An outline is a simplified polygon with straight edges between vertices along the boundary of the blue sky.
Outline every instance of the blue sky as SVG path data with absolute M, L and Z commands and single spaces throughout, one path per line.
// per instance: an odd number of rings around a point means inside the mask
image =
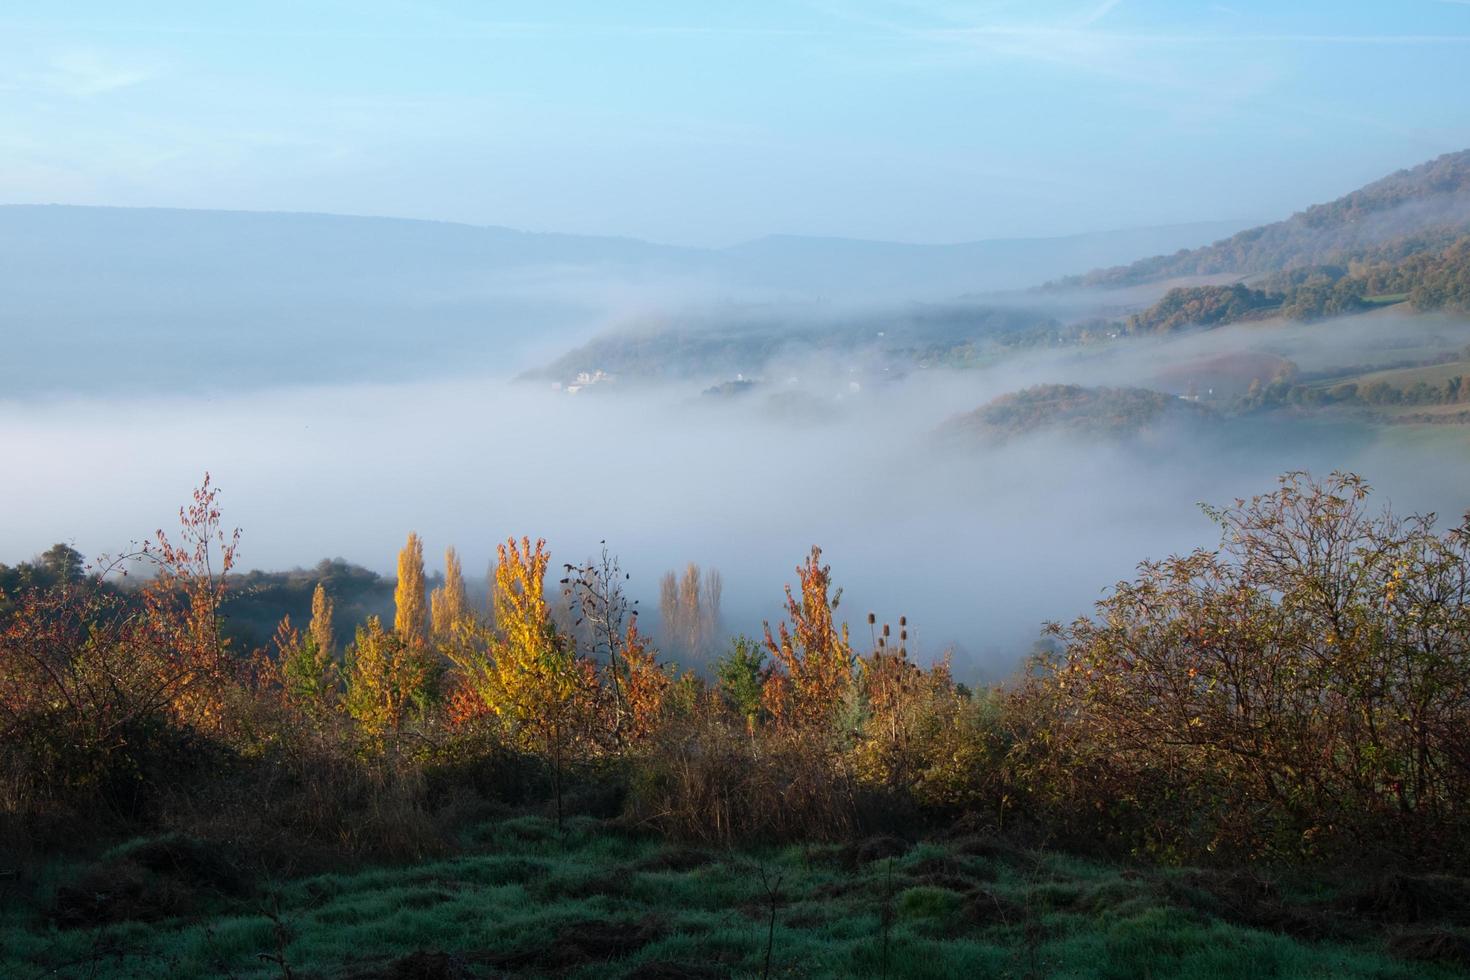
M 1156 2 L 1109 0 L 951 3 L 935 0 L 704 3 L 598 2 L 170 2 L 12 0 L 0 9 L 0 200 L 386 214 L 719 245 L 774 232 L 941 242 L 1206 220 L 1274 218 L 1443 152 L 1470 147 L 1470 0 Z

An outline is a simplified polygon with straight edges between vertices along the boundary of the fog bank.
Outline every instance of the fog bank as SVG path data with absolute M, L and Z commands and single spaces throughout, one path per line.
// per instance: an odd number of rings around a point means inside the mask
M 944 419 L 1037 376 L 1055 380 L 1060 358 L 986 371 L 920 372 L 873 389 L 813 388 L 807 399 L 825 410 L 793 417 L 760 397 L 720 403 L 683 386 L 568 394 L 495 376 L 432 382 L 308 387 L 202 398 L 76 399 L 0 403 L 0 454 L 27 463 L 5 486 L 0 560 L 17 561 L 65 539 L 92 556 L 173 524 L 177 507 L 207 468 L 222 489 L 227 522 L 243 527 L 243 566 L 281 569 L 339 555 L 391 575 L 395 552 L 410 529 L 424 537 L 432 569 L 446 544 L 458 547 L 472 575 L 489 566 L 496 541 L 522 534 L 547 537 L 556 562 L 581 560 L 604 538 L 621 558 L 645 609 L 656 608 L 658 576 L 691 560 L 723 571 L 727 629 L 752 633 L 780 612 L 781 590 L 812 543 L 821 545 L 844 592 L 842 611 L 856 627 L 871 609 L 882 619 L 908 614 L 917 654 L 927 658 L 955 645 L 962 676 L 995 677 L 1012 671 L 1044 620 L 1076 616 L 1142 559 L 1215 543 L 1217 536 L 1196 505 L 1270 490 L 1277 473 L 1294 468 L 1358 470 L 1401 510 L 1464 511 L 1470 479 L 1470 441 L 1463 427 L 1392 431 L 1325 422 L 1289 430 L 1248 423 L 1228 428 L 1206 445 L 1163 432 L 1127 445 L 1082 444 L 1046 437 L 962 450 L 937 444 L 928 434 Z

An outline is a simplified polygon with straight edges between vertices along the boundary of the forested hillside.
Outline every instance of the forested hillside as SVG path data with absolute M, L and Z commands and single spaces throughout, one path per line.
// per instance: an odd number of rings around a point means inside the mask
M 803 317 L 789 310 L 733 310 L 723 315 L 651 318 L 600 336 L 564 354 L 533 375 L 571 383 L 579 374 L 601 372 L 627 380 L 759 374 L 783 357 L 789 360 L 814 355 L 829 357 L 864 352 L 928 365 L 963 364 L 991 350 L 1022 350 L 1077 338 L 1079 327 L 1064 324 L 1044 311 L 954 303 L 910 307 L 881 312 L 867 312 L 847 317 L 828 315 Z
M 1162 255 L 1064 280 L 1065 285 L 1119 287 L 1189 276 L 1224 273 L 1257 274 L 1309 266 L 1344 264 L 1355 260 L 1390 261 L 1446 246 L 1470 231 L 1470 150 L 1445 155 L 1408 170 L 1400 171 L 1331 202 L 1311 207 L 1285 220 L 1246 230 L 1209 246 Z
M 1309 321 L 1361 312 L 1386 304 L 1404 302 L 1417 312 L 1470 313 L 1470 235 L 1443 247 L 1425 250 L 1394 261 L 1376 260 L 1376 253 L 1344 265 L 1304 266 L 1279 272 L 1258 280 L 1253 287 L 1241 283 L 1173 288 L 1152 307 L 1128 317 L 1127 328 L 1130 333 L 1159 333 L 1186 327 L 1209 327 L 1274 315 L 1291 321 Z
M 1207 421 L 1211 413 L 1193 402 L 1169 394 L 1137 388 L 1095 388 L 1065 384 L 1043 384 L 998 397 L 976 410 L 947 421 L 940 431 L 946 437 L 997 440 L 1051 430 L 1086 437 L 1119 438 L 1135 436 L 1166 423 Z

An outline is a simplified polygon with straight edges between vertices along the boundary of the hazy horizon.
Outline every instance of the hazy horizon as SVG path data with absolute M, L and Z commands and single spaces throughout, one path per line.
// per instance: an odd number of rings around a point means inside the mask
M 702 244 L 658 240 L 629 234 L 599 234 L 572 229 L 555 231 L 493 222 L 430 217 L 367 211 L 362 212 L 258 208 L 194 207 L 150 204 L 105 204 L 60 201 L 0 201 L 0 208 L 72 208 L 105 211 L 210 213 L 292 218 L 315 218 L 416 223 L 464 227 L 478 230 L 511 232 L 519 235 L 623 241 L 697 252 L 722 252 L 775 240 L 790 239 L 858 245 L 890 245 L 920 248 L 940 248 L 965 245 L 1052 241 L 1106 236 L 1112 234 L 1154 230 L 1241 229 L 1275 220 L 1277 216 L 1234 219 L 1201 218 L 1187 221 L 1088 228 L 1045 234 L 924 240 L 897 238 L 868 238 L 780 231 L 770 231 L 728 241 Z M 1202 239 L 1199 244 L 1208 244 L 1211 239 Z

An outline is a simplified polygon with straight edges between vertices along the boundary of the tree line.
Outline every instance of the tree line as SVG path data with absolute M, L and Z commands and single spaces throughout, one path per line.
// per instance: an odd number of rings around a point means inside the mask
M 909 621 L 861 614 L 853 631 L 831 568 L 813 546 L 786 587 L 781 620 L 712 649 L 709 676 L 676 668 L 642 630 L 615 555 L 555 567 L 545 542 L 523 537 L 498 546 L 488 613 L 472 608 L 454 552 L 437 586 L 423 575 L 423 542 L 411 534 L 400 554 L 392 621 L 369 615 L 343 648 L 334 596 L 320 582 L 303 629 L 284 619 L 267 649 L 234 650 L 221 620 L 238 538 L 221 524 L 217 490 L 205 479 L 173 536 L 161 533 L 136 555 L 158 571 L 131 601 L 105 586 L 111 566 L 19 588 L 0 638 L 0 826 L 9 842 L 80 824 L 234 820 L 232 834 L 383 853 L 420 854 L 467 793 L 509 804 L 545 800 L 558 816 L 590 807 L 672 835 L 709 841 L 809 839 L 958 823 L 1169 861 L 1393 861 L 1463 868 L 1470 812 L 1470 521 L 1439 532 L 1431 517 L 1402 518 L 1368 508 L 1369 489 L 1357 476 L 1288 474 L 1274 491 L 1210 512 L 1222 531 L 1218 547 L 1139 566 L 1137 578 L 1116 584 L 1091 615 L 1049 627 L 1049 640 L 1011 683 L 975 691 L 954 679 L 945 660 L 923 665 L 908 656 Z M 691 567 L 662 590 L 682 642 L 710 644 L 719 578 Z

